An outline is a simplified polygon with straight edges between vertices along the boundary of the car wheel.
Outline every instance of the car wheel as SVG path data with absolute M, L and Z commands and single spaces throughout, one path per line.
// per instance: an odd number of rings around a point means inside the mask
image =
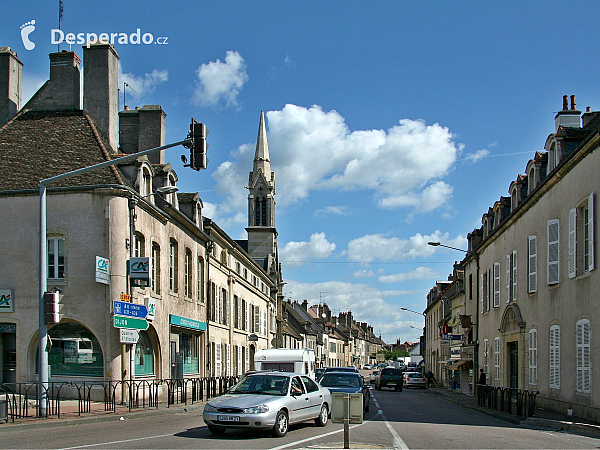
M 395 386 L 395 391 L 398 392 L 399 390 L 399 386 Z
M 276 437 L 283 437 L 287 434 L 289 426 L 288 415 L 283 411 L 279 411 L 277 414 L 273 431 L 273 435 Z
M 315 424 L 320 427 L 323 427 L 327 425 L 328 419 L 328 409 L 327 407 L 324 403 L 321 408 L 319 416 L 315 419 Z
M 370 402 L 367 402 L 364 409 L 364 412 L 369 412 L 370 407 L 370 403 L 369 405 Z
M 381 390 L 381 386 L 380 385 L 376 385 L 376 390 L 380 391 Z
M 226 432 L 226 428 L 209 425 L 207 425 L 208 428 L 210 432 L 211 433 L 215 435 L 220 435 Z

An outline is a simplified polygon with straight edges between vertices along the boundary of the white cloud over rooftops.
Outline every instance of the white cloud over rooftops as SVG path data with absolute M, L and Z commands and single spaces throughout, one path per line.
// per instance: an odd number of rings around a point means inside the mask
M 118 66 L 119 88 L 124 88 L 125 99 L 128 103 L 132 101 L 140 102 L 145 100 L 149 95 L 153 93 L 160 84 L 168 81 L 168 69 L 161 70 L 155 69 L 152 72 L 146 73 L 143 76 L 132 73 L 125 73 L 123 72 L 121 63 L 119 61 Z M 123 83 L 128 84 L 125 87 Z
M 313 233 L 308 241 L 298 242 L 288 242 L 280 251 L 280 261 L 287 267 L 295 267 L 303 264 L 308 261 L 315 260 L 321 260 L 329 257 L 336 248 L 336 244 L 328 241 L 325 233 Z
M 227 51 L 224 62 L 219 59 L 215 61 L 203 64 L 199 66 L 196 72 L 197 78 L 197 82 L 193 100 L 197 104 L 203 106 L 214 106 L 224 101 L 226 107 L 238 108 L 238 97 L 242 89 L 247 82 L 249 78 L 246 72 L 246 64 L 242 56 L 237 51 Z

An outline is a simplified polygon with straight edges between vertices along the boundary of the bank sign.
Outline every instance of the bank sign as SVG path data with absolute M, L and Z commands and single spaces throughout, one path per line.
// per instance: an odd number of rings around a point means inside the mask
M 12 293 L 12 290 L 8 289 L 0 289 L 0 313 L 5 312 L 10 313 L 14 312 L 14 301 Z
M 98 256 L 96 256 L 95 269 L 95 281 L 100 283 L 109 285 L 110 283 L 109 260 Z

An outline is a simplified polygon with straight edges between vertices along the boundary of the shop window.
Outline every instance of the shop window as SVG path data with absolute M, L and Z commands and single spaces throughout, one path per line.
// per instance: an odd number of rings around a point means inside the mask
M 66 376 L 97 377 L 104 377 L 103 360 L 103 355 L 98 341 L 92 332 L 86 328 L 78 324 L 72 323 L 61 323 L 51 328 L 48 332 L 51 341 L 51 345 L 48 357 L 48 361 L 51 376 L 66 375 Z M 36 373 L 38 372 L 39 356 L 36 352 Z
M 134 372 L 136 376 L 141 376 L 154 375 L 154 352 L 148 333 L 145 331 L 139 331 L 139 339 L 135 349 L 135 365 Z
M 199 372 L 199 347 L 198 336 L 186 333 L 179 333 L 179 349 L 183 356 L 183 370 L 184 374 L 195 374 Z

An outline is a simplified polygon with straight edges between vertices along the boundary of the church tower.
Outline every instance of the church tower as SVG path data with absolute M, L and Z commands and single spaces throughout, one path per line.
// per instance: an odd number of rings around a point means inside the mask
M 261 112 L 253 169 L 249 174 L 248 217 L 248 252 L 254 260 L 260 264 L 272 275 L 278 272 L 277 243 L 277 232 L 275 226 L 275 175 L 271 168 L 264 114 Z

